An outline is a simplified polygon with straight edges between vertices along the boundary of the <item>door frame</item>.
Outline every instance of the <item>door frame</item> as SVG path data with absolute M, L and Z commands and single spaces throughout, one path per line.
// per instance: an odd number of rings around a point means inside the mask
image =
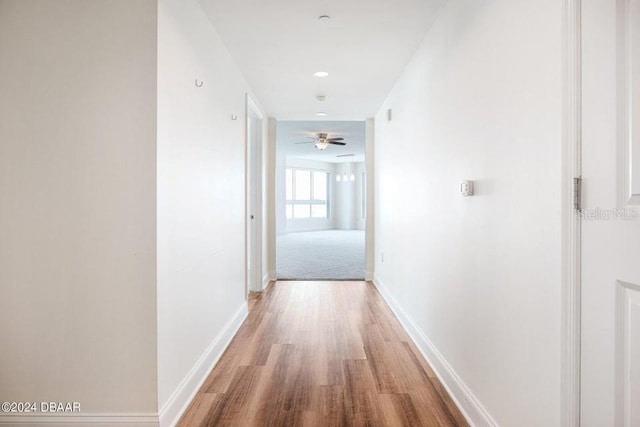
M 249 291 L 261 291 L 263 232 L 264 207 L 263 174 L 263 167 L 264 161 L 263 154 L 264 134 L 264 115 L 256 102 L 248 92 L 246 96 L 245 133 L 245 257 L 245 278 L 244 289 L 245 299 L 248 299 Z M 257 121 L 257 130 L 251 131 L 251 119 Z M 252 195 L 253 185 L 257 186 L 254 199 Z M 252 227 L 252 210 L 253 211 L 255 227 Z M 256 177 L 255 182 L 252 182 L 252 177 Z M 250 242 L 254 242 L 255 248 Z M 257 137 L 254 142 L 253 136 Z
M 375 134 L 375 118 L 368 118 L 365 123 L 365 177 L 366 183 L 365 230 L 365 281 L 373 281 L 374 277 L 375 259 L 375 226 L 374 222 L 375 216 L 375 160 L 374 156 Z
M 579 212 L 574 205 L 574 178 L 581 178 L 581 154 L 582 112 L 581 93 L 582 89 L 581 70 L 581 0 L 562 0 L 563 14 L 563 38 L 562 145 L 562 307 L 561 334 L 561 416 L 560 425 L 570 427 L 579 427 L 580 420 L 581 310 L 581 226 Z

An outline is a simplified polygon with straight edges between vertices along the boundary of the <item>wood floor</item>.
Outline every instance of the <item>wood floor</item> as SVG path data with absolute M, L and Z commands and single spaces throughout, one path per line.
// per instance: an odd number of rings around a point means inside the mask
M 181 419 L 180 426 L 467 426 L 465 420 L 372 284 L 363 282 L 277 282 L 251 300 L 249 316 Z

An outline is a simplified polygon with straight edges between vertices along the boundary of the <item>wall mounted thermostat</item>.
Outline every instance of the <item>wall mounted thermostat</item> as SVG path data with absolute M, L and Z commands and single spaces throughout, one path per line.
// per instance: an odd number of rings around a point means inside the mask
M 460 187 L 460 191 L 461 195 L 465 197 L 472 196 L 474 195 L 474 190 L 473 181 L 470 181 L 466 180 L 461 182 Z

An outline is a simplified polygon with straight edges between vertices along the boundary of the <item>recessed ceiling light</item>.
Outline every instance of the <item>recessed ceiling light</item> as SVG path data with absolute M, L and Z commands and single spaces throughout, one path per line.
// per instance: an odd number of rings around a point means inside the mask
M 319 71 L 312 74 L 316 77 L 323 78 L 323 77 L 327 77 L 329 75 L 328 72 L 323 71 Z
M 329 114 L 325 112 L 318 112 L 317 111 L 316 116 L 326 116 Z
M 322 15 L 317 18 L 321 21 L 327 21 L 331 19 L 332 18 L 328 15 Z
M 322 95 L 317 95 L 319 96 L 316 96 L 317 101 L 322 102 L 324 102 L 326 99 L 326 97 Z

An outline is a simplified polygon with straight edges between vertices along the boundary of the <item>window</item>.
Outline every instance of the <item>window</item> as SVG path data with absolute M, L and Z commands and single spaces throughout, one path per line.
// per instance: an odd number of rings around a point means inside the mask
M 329 174 L 328 172 L 303 169 L 292 169 L 288 168 L 286 171 L 286 219 L 328 218 L 328 190 Z

